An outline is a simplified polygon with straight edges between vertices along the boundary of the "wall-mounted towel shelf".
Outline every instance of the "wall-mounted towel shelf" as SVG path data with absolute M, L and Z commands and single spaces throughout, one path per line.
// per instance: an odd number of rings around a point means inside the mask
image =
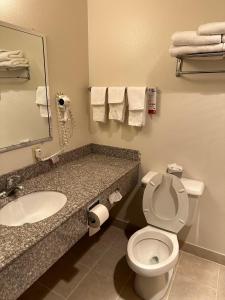
M 28 67 L 0 67 L 0 79 L 12 79 L 14 78 L 19 79 L 23 79 L 30 80 L 30 68 Z
M 176 77 L 179 77 L 183 75 L 200 74 L 206 74 L 225 73 L 225 69 L 215 70 L 191 70 L 187 71 L 183 70 L 183 64 L 184 60 L 218 60 L 222 59 L 221 60 L 225 58 L 225 52 L 215 52 L 211 53 L 203 53 L 191 54 L 180 57 L 177 57 L 176 68 Z

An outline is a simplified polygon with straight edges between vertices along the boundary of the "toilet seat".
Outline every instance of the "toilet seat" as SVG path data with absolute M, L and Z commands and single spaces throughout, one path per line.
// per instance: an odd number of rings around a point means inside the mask
M 127 251 L 127 260 L 129 265 L 133 271 L 142 276 L 151 277 L 162 275 L 172 269 L 175 265 L 177 261 L 179 252 L 179 246 L 176 234 L 171 233 L 155 228 L 151 226 L 146 226 L 146 227 L 134 233 L 131 237 L 128 242 Z M 157 257 L 161 248 L 164 247 L 168 248 L 167 258 L 164 255 L 164 259 L 155 264 L 149 264 L 144 262 L 138 258 L 137 252 L 141 249 L 142 253 L 147 252 L 146 246 L 149 241 L 149 249 L 152 248 L 152 243 L 156 242 L 157 243 L 156 247 L 151 254 L 152 255 Z
M 168 174 L 157 174 L 152 177 L 150 181 L 147 185 L 144 192 L 143 201 L 143 210 L 147 223 L 154 226 L 167 230 L 174 233 L 178 233 L 185 225 L 188 219 L 189 205 L 188 196 L 186 191 L 180 179 L 174 175 Z M 162 182 L 164 176 L 171 181 L 171 187 L 177 199 L 177 212 L 174 218 L 168 219 L 162 217 L 154 211 L 154 195 L 157 189 L 159 189 Z

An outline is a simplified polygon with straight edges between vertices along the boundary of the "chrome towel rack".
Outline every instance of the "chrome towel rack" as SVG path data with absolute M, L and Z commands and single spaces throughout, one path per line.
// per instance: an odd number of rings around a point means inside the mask
M 30 68 L 28 67 L 0 67 L 0 79 L 23 79 L 30 80 Z M 3 74 L 5 75 L 2 75 Z M 10 74 L 12 75 L 9 75 Z
M 215 70 L 189 70 L 187 71 L 183 70 L 183 63 L 185 60 L 189 60 L 193 59 L 197 60 L 199 57 L 199 59 L 203 59 L 210 60 L 210 58 L 215 59 L 221 59 L 221 60 L 225 58 L 225 52 L 214 52 L 210 53 L 203 53 L 191 54 L 175 58 L 177 59 L 176 64 L 176 77 L 181 77 L 182 75 L 201 74 L 210 74 L 221 73 L 225 73 L 225 69 Z

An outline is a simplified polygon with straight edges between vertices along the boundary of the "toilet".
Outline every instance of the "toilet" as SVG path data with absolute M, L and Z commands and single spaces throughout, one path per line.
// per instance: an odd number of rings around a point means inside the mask
M 169 287 L 175 266 L 178 260 L 179 250 L 179 246 L 177 236 L 178 232 L 186 225 L 190 225 L 195 207 L 191 209 L 189 196 L 195 196 L 192 206 L 197 206 L 197 198 L 202 195 L 204 190 L 204 186 L 203 182 L 184 178 L 180 178 L 171 174 L 162 174 L 150 171 L 142 179 L 142 183 L 145 187 L 143 198 L 143 212 L 148 225 L 134 233 L 129 239 L 127 249 L 127 260 L 130 267 L 136 274 L 134 287 L 137 294 L 144 300 L 158 300 L 163 298 Z

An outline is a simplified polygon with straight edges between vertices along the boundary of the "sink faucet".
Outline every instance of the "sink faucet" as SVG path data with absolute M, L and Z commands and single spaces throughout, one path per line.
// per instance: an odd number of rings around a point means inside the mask
M 23 186 L 19 185 L 19 184 L 21 177 L 18 175 L 14 175 L 6 179 L 5 190 L 4 190 L 0 192 L 0 199 L 2 199 L 12 195 L 16 193 L 16 191 L 24 189 L 23 188 Z

